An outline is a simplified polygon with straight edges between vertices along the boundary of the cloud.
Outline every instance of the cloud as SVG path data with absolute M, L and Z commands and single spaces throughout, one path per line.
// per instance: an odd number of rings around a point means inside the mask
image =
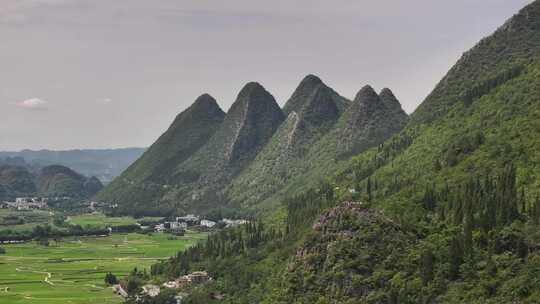
M 30 98 L 32 99 L 28 99 L 21 101 L 15 103 L 16 106 L 21 108 L 33 110 L 43 110 L 47 109 L 47 106 L 48 102 L 44 100 L 37 98 Z
M 102 99 L 98 99 L 97 102 L 100 104 L 110 104 L 113 100 L 110 98 L 100 98 Z

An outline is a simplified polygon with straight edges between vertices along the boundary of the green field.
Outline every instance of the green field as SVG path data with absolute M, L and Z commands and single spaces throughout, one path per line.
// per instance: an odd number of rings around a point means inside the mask
M 79 225 L 83 227 L 87 226 L 100 227 L 111 227 L 125 225 L 130 225 L 134 224 L 138 221 L 157 221 L 163 218 L 159 217 L 148 217 L 142 218 L 137 220 L 131 217 L 108 217 L 103 214 L 99 213 L 92 214 L 86 214 L 68 217 L 68 223 Z
M 49 211 L 37 210 L 20 211 L 16 210 L 6 209 L 0 209 L 0 229 L 10 229 L 14 231 L 21 231 L 32 230 L 35 226 L 48 224 L 52 225 L 54 213 Z M 23 224 L 11 224 L 8 219 L 10 218 L 17 218 L 22 220 Z
M 48 248 L 33 243 L 2 245 L 7 250 L 6 254 L 0 257 L 0 303 L 5 304 L 41 303 L 46 304 L 72 303 L 77 304 L 94 303 L 98 300 L 100 304 L 115 303 L 121 303 L 121 298 L 114 295 L 111 289 L 106 287 L 103 281 L 105 274 L 109 271 L 120 277 L 125 275 L 136 266 L 140 269 L 147 268 L 158 260 L 167 258 L 206 236 L 198 233 L 187 233 L 186 236 L 175 239 L 169 239 L 171 235 L 163 234 L 144 235 L 140 234 L 117 234 L 107 237 L 90 237 L 66 238 L 58 243 L 52 242 Z

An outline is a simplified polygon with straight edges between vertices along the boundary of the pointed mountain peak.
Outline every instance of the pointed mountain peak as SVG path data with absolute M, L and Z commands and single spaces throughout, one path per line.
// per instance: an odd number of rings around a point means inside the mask
M 358 92 L 355 98 L 355 102 L 357 102 L 361 104 L 375 104 L 380 103 L 380 99 L 378 94 L 375 91 L 370 85 L 366 85 Z
M 408 115 L 403 109 L 400 102 L 389 88 L 385 88 L 380 92 L 379 96 L 382 102 L 388 110 L 393 116 L 393 119 L 397 120 L 405 124 L 408 120 Z
M 261 85 L 255 82 L 250 82 L 243 87 L 234 103 L 229 110 L 219 134 L 215 135 L 223 138 L 219 140 L 226 142 L 225 146 L 229 146 L 228 157 L 229 161 L 232 162 L 253 158 L 254 156 L 273 134 L 277 128 L 286 117 L 272 95 Z
M 400 102 L 398 100 L 393 93 L 389 88 L 385 88 L 380 92 L 379 96 L 381 100 L 387 108 L 393 111 L 398 110 L 396 109 L 402 110 Z
M 262 85 L 257 82 L 249 82 L 242 88 L 239 94 L 239 96 L 243 96 L 256 93 L 261 93 L 265 92 L 268 93 Z
M 315 101 L 323 101 L 329 103 L 335 103 L 340 113 L 348 106 L 349 101 L 342 97 L 328 86 L 318 77 L 312 74 L 309 74 L 302 80 L 292 95 L 286 103 L 282 111 L 287 115 L 294 111 L 296 111 L 300 116 L 305 107 L 309 107 Z M 325 94 L 325 100 L 316 97 L 322 94 Z
M 242 88 L 237 97 L 237 98 L 227 113 L 228 119 L 232 118 L 228 116 L 235 116 L 235 113 L 241 111 L 246 113 L 243 114 L 250 115 L 249 112 L 257 112 L 257 108 L 262 111 L 275 112 L 283 119 L 285 118 L 274 97 L 260 84 L 256 82 L 249 82 Z
M 177 116 L 177 120 L 181 119 L 185 119 L 186 115 L 190 116 L 205 117 L 212 117 L 223 118 L 225 114 L 218 104 L 216 100 L 210 95 L 206 93 L 198 97 L 192 105 L 188 109 Z
M 304 77 L 302 81 L 300 83 L 299 87 L 314 87 L 318 85 L 323 84 L 322 80 L 317 76 L 312 74 L 308 74 L 308 75 Z
M 383 88 L 379 94 L 380 98 L 385 97 L 398 100 L 397 99 L 391 90 L 392 89 L 387 88 Z

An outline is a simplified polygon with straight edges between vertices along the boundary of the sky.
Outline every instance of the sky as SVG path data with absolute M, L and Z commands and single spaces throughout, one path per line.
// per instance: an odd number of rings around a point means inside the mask
M 309 0 L 230 0 L 226 1 L 204 0 L 0 0 L 0 150 L 144 147 L 150 145 L 170 124 L 176 115 L 186 108 L 203 92 L 214 96 L 224 111 L 228 109 L 245 83 L 255 81 L 260 83 L 283 105 L 306 74 L 314 74 L 345 97 L 352 98 L 363 85 L 370 84 L 376 89 L 391 88 L 408 113 L 412 113 L 460 56 L 482 38 L 494 31 L 531 0 L 462 0 L 444 1 L 422 0 L 339 0 L 331 1 Z

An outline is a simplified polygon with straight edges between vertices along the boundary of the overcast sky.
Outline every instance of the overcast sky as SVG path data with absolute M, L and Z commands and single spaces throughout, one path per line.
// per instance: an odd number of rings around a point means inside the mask
M 337 0 L 333 1 L 303 0 L 299 1 L 283 0 L 264 1 L 244 0 L 0 0 L 0 150 L 37 149 L 106 148 L 150 145 L 170 124 L 174 116 L 190 105 L 200 94 L 207 92 L 216 98 L 225 112 L 231 105 L 242 86 L 249 81 L 258 81 L 270 91 L 282 106 L 305 74 L 316 74 L 341 94 L 350 98 L 366 83 L 379 90 L 389 86 L 401 101 L 406 111 L 412 112 L 459 57 L 481 38 L 489 34 L 530 1 L 526 0 Z

